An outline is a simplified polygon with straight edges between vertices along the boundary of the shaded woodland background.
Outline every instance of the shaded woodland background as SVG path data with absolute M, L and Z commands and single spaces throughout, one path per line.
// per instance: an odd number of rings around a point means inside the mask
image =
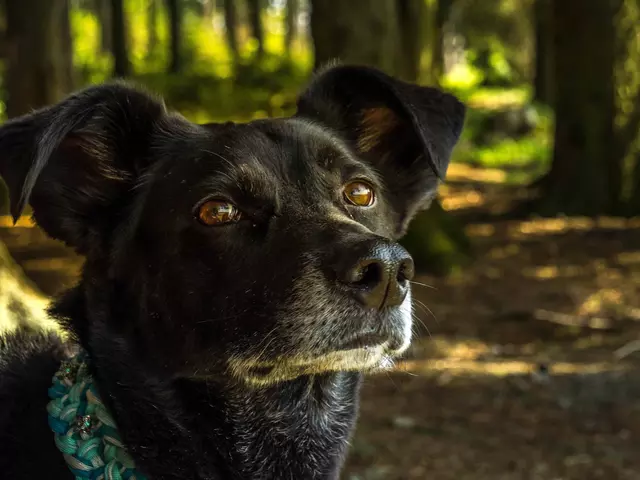
M 345 473 L 345 479 L 639 479 L 640 471 L 640 376 L 638 370 L 640 339 L 640 0 L 3 0 L 0 10 L 0 115 L 4 120 L 56 101 L 75 89 L 121 76 L 164 96 L 168 105 L 195 121 L 246 120 L 292 113 L 297 93 L 314 69 L 330 60 L 375 65 L 406 80 L 439 86 L 458 95 L 470 107 L 465 129 L 437 204 L 418 218 L 405 240 L 422 274 L 415 288 L 417 321 L 423 334 L 395 373 L 367 379 L 362 406 L 362 414 Z M 82 260 L 63 246 L 47 238 L 26 218 L 10 228 L 5 192 L 0 188 L 0 329 L 11 329 L 18 323 L 50 326 L 42 312 L 48 298 L 74 282 Z

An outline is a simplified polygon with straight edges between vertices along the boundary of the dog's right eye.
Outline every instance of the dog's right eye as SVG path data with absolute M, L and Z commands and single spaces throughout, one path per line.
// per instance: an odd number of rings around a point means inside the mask
M 358 207 L 369 207 L 373 205 L 375 201 L 375 196 L 373 188 L 369 184 L 362 181 L 353 181 L 345 186 L 343 190 L 344 198 L 351 204 Z
M 242 215 L 238 208 L 233 204 L 227 201 L 221 200 L 209 200 L 199 205 L 197 212 L 197 218 L 199 222 L 206 226 L 218 226 L 237 222 L 241 219 Z

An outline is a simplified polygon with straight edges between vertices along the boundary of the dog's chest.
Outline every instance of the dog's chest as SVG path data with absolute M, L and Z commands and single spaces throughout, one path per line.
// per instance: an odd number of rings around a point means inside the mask
M 315 479 L 336 479 L 356 417 L 356 399 L 351 389 L 345 385 L 339 389 L 335 389 L 319 398 L 303 396 L 285 405 L 266 399 L 244 399 L 234 406 L 238 409 L 234 417 L 242 420 L 234 423 L 233 430 L 234 456 L 242 478 Z

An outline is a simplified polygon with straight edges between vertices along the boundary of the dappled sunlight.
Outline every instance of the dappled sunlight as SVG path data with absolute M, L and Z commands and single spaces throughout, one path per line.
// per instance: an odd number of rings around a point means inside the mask
M 480 168 L 461 163 L 452 163 L 447 172 L 447 181 L 472 181 L 476 182 L 501 184 L 506 182 L 507 178 L 507 174 L 504 170 L 492 168 Z
M 514 237 L 540 236 L 561 234 L 571 232 L 586 232 L 594 230 L 617 230 L 640 229 L 640 218 L 599 217 L 594 219 L 583 217 L 560 217 L 562 218 L 540 219 L 536 219 L 519 222 L 515 222 L 510 225 L 510 234 Z
M 0 215 L 0 228 L 7 228 L 15 226 L 16 227 L 23 227 L 30 228 L 35 227 L 35 223 L 33 219 L 29 216 L 23 216 L 18 219 L 14 226 L 14 221 L 12 217 L 8 215 Z
M 526 87 L 521 89 L 511 89 L 507 90 L 503 89 L 478 89 L 473 92 L 467 100 L 468 104 L 471 108 L 477 109 L 482 108 L 495 110 L 522 105 L 529 100 L 530 92 Z
M 593 330 L 611 330 L 614 326 L 614 319 L 601 317 L 590 315 L 576 315 L 568 314 L 540 309 L 538 309 L 533 312 L 533 318 L 537 320 L 544 320 L 562 326 L 579 329 L 586 328 Z
M 484 204 L 485 198 L 483 194 L 473 191 L 468 191 L 466 192 L 452 193 L 443 197 L 441 204 L 445 210 L 452 211 L 474 207 L 480 207 Z
M 589 270 L 588 267 L 572 265 L 562 267 L 555 265 L 549 265 L 545 266 L 533 267 L 525 268 L 522 273 L 526 277 L 531 277 L 541 279 L 550 279 L 560 277 L 576 277 L 584 274 Z
M 516 360 L 505 360 L 483 361 L 479 362 L 471 360 L 453 359 L 425 359 L 418 361 L 404 361 L 398 364 L 397 371 L 418 374 L 429 374 L 439 372 L 446 372 L 451 375 L 475 375 L 500 377 L 535 373 L 539 367 L 539 363 L 534 361 Z M 553 364 L 552 373 L 560 375 L 565 374 L 591 374 L 605 372 L 628 370 L 631 366 L 613 364 L 609 362 L 601 362 L 589 364 L 581 363 L 558 362 Z
M 69 264 L 68 258 L 62 257 L 53 258 L 26 260 L 23 264 L 24 269 L 32 272 L 39 271 L 59 271 L 68 268 Z
M 466 227 L 465 230 L 466 234 L 470 237 L 492 237 L 496 231 L 496 227 L 492 224 L 474 224 Z
M 493 259 L 498 260 L 505 259 L 519 254 L 521 249 L 520 245 L 516 244 L 517 243 L 513 243 L 507 245 L 503 247 L 497 247 L 492 249 L 488 252 L 488 256 Z
M 624 299 L 624 295 L 619 289 L 607 288 L 598 291 L 586 297 L 577 308 L 577 313 L 580 315 L 593 315 L 602 311 L 604 306 L 609 305 L 621 305 Z
M 540 218 L 521 221 L 506 221 L 490 223 L 474 223 L 466 226 L 466 231 L 469 236 L 476 237 L 487 237 L 495 234 L 497 227 L 506 232 L 510 240 L 521 240 L 542 237 L 561 235 L 572 233 L 585 233 L 601 231 L 617 231 L 622 232 L 632 230 L 640 230 L 640 218 L 602 217 L 592 219 L 584 217 L 560 217 L 558 218 Z M 622 263 L 635 263 L 640 256 L 637 252 L 626 252 L 619 257 Z M 463 195 L 458 193 L 454 198 Z
M 615 259 L 619 264 L 624 265 L 631 265 L 640 264 L 640 251 L 630 251 L 628 252 L 622 252 L 616 255 Z

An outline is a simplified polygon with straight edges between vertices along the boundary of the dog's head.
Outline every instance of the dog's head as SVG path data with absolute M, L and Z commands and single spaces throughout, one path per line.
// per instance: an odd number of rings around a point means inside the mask
M 229 374 L 263 385 L 308 374 L 341 370 L 367 370 L 386 366 L 409 345 L 412 319 L 410 289 L 414 263 L 398 242 L 415 213 L 428 206 L 445 171 L 463 123 L 464 107 L 452 96 L 434 89 L 407 84 L 368 67 L 336 66 L 319 73 L 300 97 L 294 117 L 251 122 L 198 125 L 167 111 L 159 100 L 120 83 L 93 87 L 72 96 L 58 104 L 6 123 L 0 130 L 0 172 L 10 191 L 12 215 L 17 218 L 29 202 L 39 225 L 53 237 L 62 240 L 87 257 L 82 293 L 101 308 L 73 327 L 87 345 L 108 334 L 139 353 L 140 361 L 170 370 L 175 376 Z

